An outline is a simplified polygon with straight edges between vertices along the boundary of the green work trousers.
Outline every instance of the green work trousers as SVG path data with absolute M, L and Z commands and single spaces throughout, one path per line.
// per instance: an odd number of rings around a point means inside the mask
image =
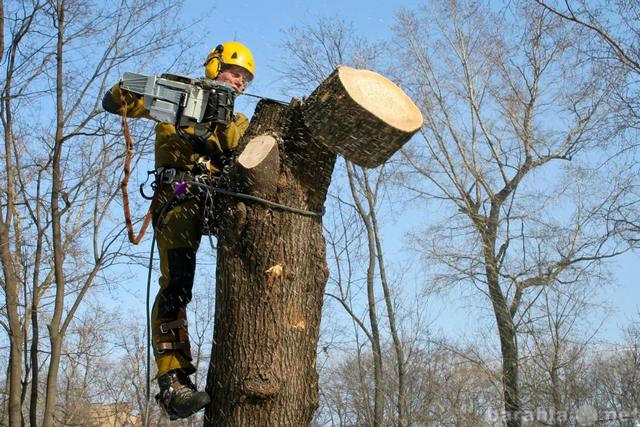
M 191 357 L 185 306 L 191 301 L 196 263 L 196 254 L 201 238 L 201 211 L 199 197 L 190 197 L 181 201 L 171 200 L 173 192 L 171 184 L 163 184 L 158 196 L 157 210 L 154 214 L 157 245 L 159 254 L 161 275 L 159 281 L 160 288 L 156 296 L 152 312 L 152 341 L 159 377 L 173 370 L 183 370 L 187 375 L 196 372 Z

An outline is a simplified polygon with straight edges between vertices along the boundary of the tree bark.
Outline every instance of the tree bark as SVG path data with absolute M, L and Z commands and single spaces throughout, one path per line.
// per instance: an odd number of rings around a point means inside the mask
M 512 316 L 505 297 L 500 287 L 497 263 L 495 255 L 495 231 L 488 231 L 489 236 L 484 239 L 484 255 L 488 289 L 496 321 L 500 343 L 502 363 L 502 379 L 504 404 L 507 420 L 507 427 L 521 427 L 521 404 L 519 394 L 519 368 L 517 338 Z
M 229 197 L 220 200 L 217 280 L 214 343 L 207 387 L 213 402 L 206 412 L 205 426 L 299 426 L 308 425 L 318 404 L 318 378 L 316 370 L 316 351 L 324 289 L 328 275 L 321 218 L 268 207 L 262 204 Z M 230 188 L 296 208 L 317 212 L 322 211 L 336 156 L 316 144 L 304 128 L 299 105 L 287 106 L 264 102 L 259 103 L 253 120 L 243 142 L 249 140 L 248 148 L 255 144 L 254 135 L 262 139 L 270 135 L 277 143 L 259 163 L 252 165 L 241 155 L 229 178 Z M 255 180 L 256 176 L 267 177 L 269 171 L 274 177 L 267 181 Z
M 222 185 L 233 191 L 264 199 L 298 210 L 283 209 L 261 202 L 234 197 L 218 198 L 218 241 L 214 341 L 207 385 L 212 402 L 206 413 L 204 426 L 304 426 L 309 424 L 318 405 L 318 375 L 316 371 L 316 353 L 324 291 L 328 275 L 321 215 L 337 153 L 356 163 L 374 166 L 386 160 L 422 126 L 422 116 L 418 109 L 400 89 L 385 78 L 370 71 L 339 67 L 314 92 L 304 104 L 293 102 L 288 106 L 261 101 L 249 128 L 240 145 L 238 161 L 223 177 Z

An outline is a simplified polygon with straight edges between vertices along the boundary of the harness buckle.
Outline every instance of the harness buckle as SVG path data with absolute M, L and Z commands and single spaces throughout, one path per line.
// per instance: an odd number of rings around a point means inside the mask
M 163 183 L 170 183 L 174 181 L 177 175 L 178 171 L 174 168 L 158 168 L 158 172 L 160 177 L 160 181 Z
M 183 328 L 186 328 L 188 322 L 184 319 L 178 319 L 178 320 L 167 322 L 160 324 L 159 329 L 162 334 L 166 334 L 171 330 Z

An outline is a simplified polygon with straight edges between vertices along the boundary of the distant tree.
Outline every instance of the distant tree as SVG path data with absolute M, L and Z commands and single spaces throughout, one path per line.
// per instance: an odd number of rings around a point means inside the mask
M 604 309 L 591 300 L 595 289 L 594 284 L 582 283 L 578 286 L 550 285 L 542 288 L 536 300 L 526 314 L 522 322 L 520 340 L 522 351 L 522 368 L 521 387 L 524 395 L 523 406 L 533 413 L 545 411 L 539 414 L 539 421 L 558 427 L 568 425 L 570 418 L 561 414 L 573 414 L 590 394 L 584 385 L 588 378 L 590 350 L 596 346 L 595 338 L 598 331 L 598 317 L 606 314 Z
M 6 306 L 4 328 L 9 338 L 8 421 L 11 426 L 24 425 L 22 406 L 29 396 L 29 424 L 53 425 L 58 396 L 59 372 L 65 337 L 87 293 L 104 279 L 108 267 L 115 264 L 124 253 L 121 221 L 112 219 L 110 206 L 117 196 L 123 150 L 118 130 L 112 130 L 101 111 L 101 97 L 105 90 L 118 79 L 122 64 L 139 67 L 155 55 L 181 43 L 175 24 L 175 5 L 168 2 L 135 1 L 128 4 L 64 0 L 56 2 L 35 0 L 31 2 L 13 1 L 3 5 L 5 43 L 0 111 L 3 134 L 0 204 L 0 260 L 3 276 L 2 285 Z M 47 320 L 48 343 L 42 343 L 42 319 Z M 44 415 L 39 417 L 38 403 L 43 401 L 39 393 L 44 393 Z M 41 368 L 47 371 L 46 387 L 41 388 Z M 50 355 L 45 361 L 38 356 L 44 350 Z M 189 42 L 180 46 L 188 50 Z
M 446 201 L 451 210 L 439 213 L 441 221 L 414 235 L 416 245 L 430 262 L 439 262 L 435 283 L 445 286 L 464 284 L 486 296 L 494 315 L 501 353 L 504 407 L 510 427 L 521 426 L 522 401 L 519 384 L 520 355 L 518 337 L 523 317 L 543 287 L 559 283 L 569 287 L 583 276 L 596 273 L 602 261 L 624 252 L 628 247 L 618 243 L 606 216 L 621 190 L 594 158 L 614 133 L 614 111 L 610 106 L 612 79 L 604 77 L 605 69 L 590 64 L 582 54 L 585 33 L 567 28 L 559 18 L 528 3 L 513 3 L 498 12 L 481 2 L 437 2 L 420 13 L 402 12 L 397 23 L 398 49 L 395 53 L 404 83 L 421 105 L 426 122 L 422 133 L 423 141 L 406 150 L 408 189 L 434 200 Z
M 406 377 L 407 399 L 407 420 L 416 425 L 489 426 L 488 418 L 493 414 L 489 411 L 498 403 L 500 392 L 493 380 L 496 373 L 474 359 L 478 349 L 467 347 L 458 349 L 451 343 L 441 341 L 414 347 L 406 366 L 411 375 Z M 323 379 L 321 404 L 317 417 L 318 425 L 366 425 L 370 402 L 368 390 L 373 387 L 374 375 L 372 353 L 368 351 L 361 354 L 351 352 L 336 364 L 326 368 L 327 372 Z M 384 369 L 383 378 L 386 393 L 393 393 L 397 383 L 396 368 Z M 390 405 L 385 408 L 384 426 L 398 426 L 396 405 Z M 393 366 L 395 353 L 392 342 L 382 350 L 385 356 L 384 366 Z M 360 365 L 366 367 L 364 378 L 359 377 Z
M 588 403 L 597 408 L 599 414 L 606 414 L 606 418 L 611 421 L 617 421 L 619 425 L 632 426 L 634 421 L 639 423 L 638 409 L 640 405 L 640 388 L 638 380 L 640 379 L 640 337 L 637 320 L 625 329 L 625 339 L 621 344 L 605 346 L 591 358 L 588 380 L 588 389 L 590 393 Z

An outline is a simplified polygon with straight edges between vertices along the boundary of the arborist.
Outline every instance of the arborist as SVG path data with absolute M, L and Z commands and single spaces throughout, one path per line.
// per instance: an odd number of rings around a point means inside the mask
M 155 151 L 156 185 L 153 204 L 153 220 L 160 262 L 159 290 L 152 309 L 152 344 L 158 372 L 157 376 L 160 392 L 155 398 L 171 419 L 185 418 L 197 412 L 209 403 L 210 399 L 205 391 L 198 392 L 189 377 L 196 369 L 192 362 L 187 323 L 186 306 L 191 301 L 196 261 L 196 253 L 202 236 L 203 210 L 203 197 L 188 197 L 175 201 L 176 183 L 218 176 L 249 125 L 247 117 L 240 113 L 234 113 L 229 123 L 201 123 L 183 128 L 176 128 L 175 124 L 158 122 L 156 126 Z M 254 78 L 255 67 L 252 52 L 244 45 L 235 41 L 221 43 L 209 53 L 204 64 L 206 77 L 230 85 L 239 95 Z M 116 114 L 125 113 L 127 117 L 152 119 L 144 105 L 141 96 L 121 89 L 119 82 L 105 94 L 102 105 L 106 111 Z

